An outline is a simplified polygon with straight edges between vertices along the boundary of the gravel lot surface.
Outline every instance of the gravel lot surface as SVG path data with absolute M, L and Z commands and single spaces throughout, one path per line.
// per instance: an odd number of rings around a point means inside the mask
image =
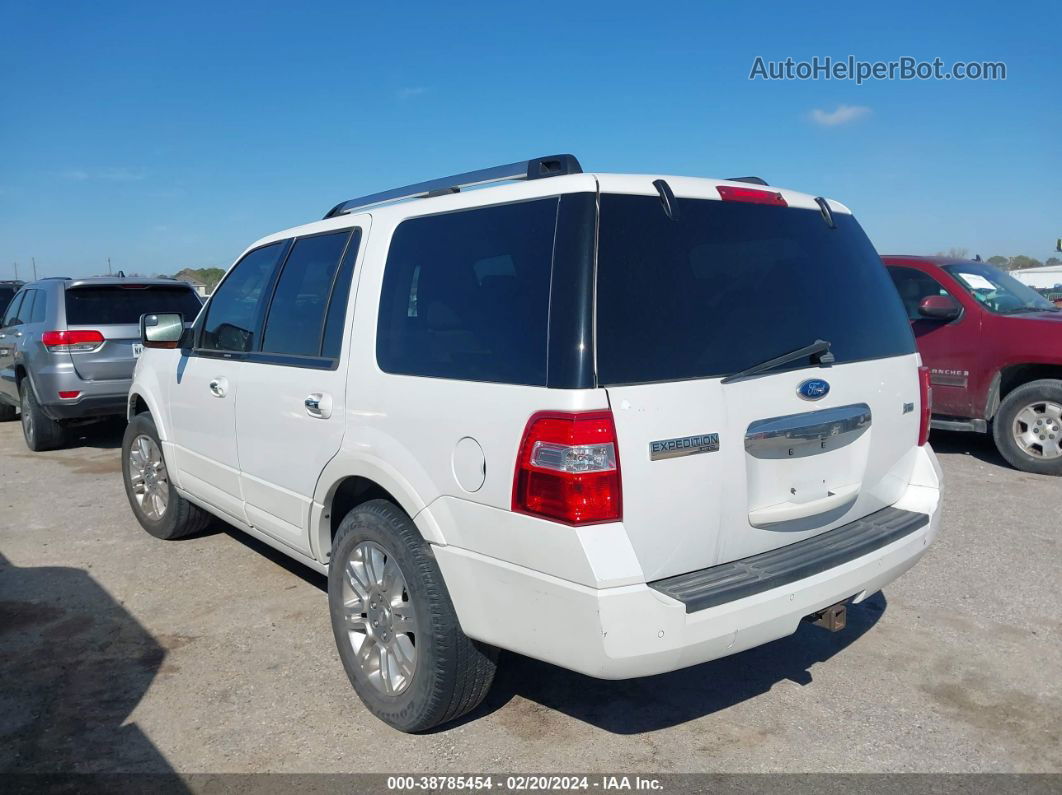
M 329 627 L 324 579 L 220 523 L 214 532 L 180 542 L 157 542 L 135 523 L 124 496 L 119 462 L 120 425 L 96 426 L 65 450 L 35 455 L 24 447 L 18 422 L 0 426 L 0 771 L 359 772 L 483 772 L 1062 771 L 1062 630 L 1056 598 L 1062 583 L 1062 481 L 1007 469 L 982 436 L 934 435 L 947 479 L 942 536 L 915 569 L 849 614 L 849 629 L 836 635 L 807 625 L 791 638 L 685 671 L 629 682 L 602 682 L 511 654 L 503 654 L 500 675 L 485 705 L 463 722 L 424 736 L 404 736 L 369 716 L 342 672 Z

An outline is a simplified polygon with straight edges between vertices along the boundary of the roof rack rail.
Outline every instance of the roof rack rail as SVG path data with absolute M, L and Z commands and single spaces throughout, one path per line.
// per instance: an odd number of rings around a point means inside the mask
M 759 185 L 764 186 L 769 186 L 768 182 L 761 178 L 756 176 L 748 176 L 742 177 L 727 178 L 727 181 L 734 182 L 739 182 Z
M 530 159 L 427 181 L 368 195 L 342 202 L 334 207 L 325 215 L 326 219 L 383 204 L 407 199 L 429 197 L 459 192 L 462 188 L 484 185 L 500 181 L 529 180 L 571 174 L 582 173 L 582 168 L 575 156 L 568 153 Z

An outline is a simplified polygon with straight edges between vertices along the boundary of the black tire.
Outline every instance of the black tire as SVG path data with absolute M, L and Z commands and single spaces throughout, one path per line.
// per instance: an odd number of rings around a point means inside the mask
M 130 454 L 133 443 L 139 436 L 149 436 L 161 452 L 162 446 L 153 420 L 147 412 L 135 416 L 125 430 L 122 445 L 122 470 L 126 494 L 134 514 L 143 528 L 154 537 L 165 540 L 174 540 L 206 530 L 213 519 L 211 515 L 179 495 L 167 473 L 165 480 L 167 499 L 166 507 L 159 518 L 153 519 L 147 515 L 135 496 L 130 472 Z
M 379 498 L 359 505 L 345 516 L 333 541 L 332 562 L 329 573 L 329 604 L 333 630 L 342 663 L 355 691 L 372 714 L 402 732 L 421 732 L 457 718 L 478 706 L 489 691 L 496 669 L 497 649 L 469 639 L 461 629 L 448 592 L 430 546 L 423 540 L 410 518 L 393 503 Z M 406 592 L 421 631 L 414 634 L 416 656 L 414 672 L 406 688 L 396 695 L 387 694 L 375 686 L 359 663 L 345 625 L 343 597 L 346 563 L 357 545 L 367 541 L 378 545 L 398 566 L 406 583 Z
M 1029 453 L 1018 444 L 1014 430 L 1017 416 L 1028 407 L 1048 402 L 1062 406 L 1062 380 L 1042 379 L 1025 384 L 1013 390 L 1002 402 L 993 422 L 993 437 L 998 450 L 1008 463 L 1022 471 L 1045 475 L 1062 476 L 1062 457 L 1048 458 Z M 1045 441 L 1050 444 L 1062 437 L 1062 425 L 1054 419 L 1045 418 Z M 1051 439 L 1052 433 L 1057 438 Z
M 22 429 L 27 446 L 31 451 L 38 452 L 50 450 L 63 446 L 65 440 L 65 430 L 62 425 L 45 414 L 38 403 L 32 386 L 28 378 L 23 378 L 19 386 Z
M 16 419 L 17 408 L 6 403 L 0 402 L 0 422 L 10 421 Z

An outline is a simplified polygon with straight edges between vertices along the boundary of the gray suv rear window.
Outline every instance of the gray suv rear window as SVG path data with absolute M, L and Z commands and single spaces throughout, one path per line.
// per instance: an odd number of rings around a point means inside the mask
M 141 315 L 151 313 L 181 313 L 187 322 L 194 320 L 202 304 L 189 286 L 150 285 L 150 286 L 131 284 L 67 288 L 65 296 L 66 312 L 66 323 L 71 326 L 88 325 L 130 325 L 139 323 Z
M 713 200 L 679 199 L 674 221 L 666 215 L 656 197 L 606 195 L 601 196 L 597 293 L 597 355 L 599 383 L 609 385 L 725 376 L 823 339 L 830 342 L 838 364 L 914 353 L 914 339 L 894 286 L 875 250 L 852 215 L 834 213 L 836 228 L 830 228 L 818 211 Z

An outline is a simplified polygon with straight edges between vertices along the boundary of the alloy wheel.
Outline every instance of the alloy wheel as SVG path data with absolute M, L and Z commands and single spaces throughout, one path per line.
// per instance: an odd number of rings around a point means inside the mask
M 1050 460 L 1062 457 L 1062 405 L 1053 401 L 1039 401 L 1027 406 L 1017 413 L 1012 428 L 1013 437 L 1021 450 L 1031 457 L 1043 460 Z
M 356 545 L 345 562 L 342 588 L 344 625 L 358 665 L 367 678 L 378 691 L 389 696 L 398 695 L 408 688 L 416 672 L 418 623 L 405 578 L 394 557 L 380 545 L 370 540 Z
M 149 436 L 141 434 L 135 438 L 130 448 L 128 459 L 129 478 L 134 497 L 145 517 L 152 521 L 159 521 L 166 512 L 169 495 L 169 486 L 167 470 L 158 444 Z
M 31 412 L 28 405 L 29 401 L 24 397 L 20 409 L 22 427 L 26 440 L 31 443 L 34 437 L 35 431 Z

